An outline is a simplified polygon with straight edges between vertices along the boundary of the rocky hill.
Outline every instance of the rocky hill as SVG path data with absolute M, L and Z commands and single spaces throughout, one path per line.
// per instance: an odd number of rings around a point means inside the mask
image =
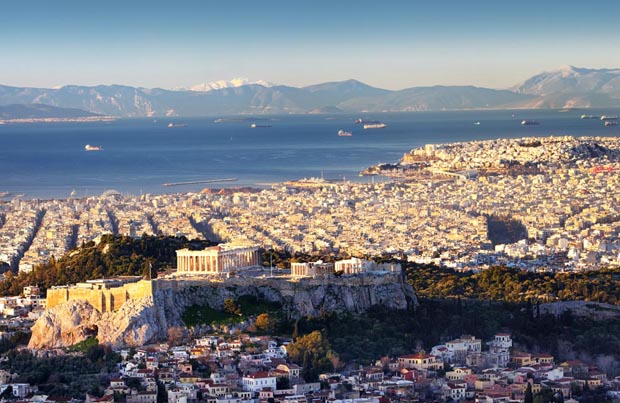
M 374 305 L 381 305 L 391 309 L 408 309 L 417 305 L 417 298 L 411 286 L 406 283 L 401 275 L 388 274 L 383 276 L 371 276 L 335 278 L 323 280 L 305 279 L 297 281 L 290 281 L 274 278 L 235 278 L 219 283 L 199 281 L 156 280 L 153 295 L 139 299 L 129 300 L 117 311 L 101 313 L 86 301 L 73 300 L 47 310 L 33 327 L 29 347 L 34 349 L 66 347 L 96 335 L 100 342 L 118 347 L 125 346 L 138 346 L 167 339 L 168 327 L 183 326 L 182 315 L 187 308 L 194 305 L 207 305 L 214 309 L 223 309 L 225 299 L 237 299 L 242 296 L 253 296 L 263 300 L 280 303 L 287 317 L 296 318 L 333 311 L 363 312 Z

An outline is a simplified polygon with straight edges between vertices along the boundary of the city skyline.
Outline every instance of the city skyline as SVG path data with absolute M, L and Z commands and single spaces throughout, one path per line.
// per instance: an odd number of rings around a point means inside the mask
M 481 1 L 465 4 L 450 2 L 434 5 L 415 2 L 393 2 L 383 5 L 366 2 L 330 4 L 326 2 L 294 5 L 274 1 L 258 4 L 239 2 L 226 5 L 187 1 L 174 7 L 138 1 L 128 4 L 112 1 L 104 5 L 67 1 L 57 4 L 35 1 L 6 4 L 0 19 L 0 34 L 5 40 L 5 62 L 0 68 L 1 84 L 31 87 L 53 87 L 71 84 L 82 85 L 117 84 L 146 87 L 185 88 L 205 82 L 245 77 L 252 81 L 263 80 L 285 85 L 301 86 L 353 78 L 376 87 L 395 89 L 431 85 L 472 85 L 494 88 L 507 88 L 533 75 L 568 64 L 588 68 L 612 68 L 620 66 L 620 57 L 609 51 L 614 48 L 613 38 L 620 32 L 614 17 L 620 6 L 595 1 L 586 8 L 573 9 L 556 0 L 542 4 L 528 1 L 513 5 Z

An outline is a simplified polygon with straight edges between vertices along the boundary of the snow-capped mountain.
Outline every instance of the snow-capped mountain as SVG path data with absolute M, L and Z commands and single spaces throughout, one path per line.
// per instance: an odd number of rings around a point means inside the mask
M 0 105 L 21 104 L 44 104 L 64 108 L 76 108 L 100 114 L 128 117 L 169 116 L 204 116 L 246 114 L 282 114 L 326 111 L 359 112 L 449 110 L 501 108 L 549 108 L 620 107 L 620 69 L 588 69 L 566 66 L 556 70 L 539 74 L 507 90 L 500 90 L 467 86 L 446 86 L 416 87 L 395 91 L 372 87 L 356 80 L 324 83 L 300 88 L 272 84 L 262 81 L 252 82 L 243 78 L 205 83 L 193 87 L 189 90 L 174 90 L 139 88 L 119 85 L 77 86 L 70 85 L 55 89 L 13 87 L 0 85 Z
M 254 84 L 263 86 L 264 87 L 272 87 L 274 84 L 261 80 L 255 81 L 251 81 L 246 78 L 234 78 L 230 80 L 222 80 L 207 82 L 190 87 L 190 91 L 197 91 L 202 92 L 222 89 L 229 88 L 234 88 L 242 86 Z

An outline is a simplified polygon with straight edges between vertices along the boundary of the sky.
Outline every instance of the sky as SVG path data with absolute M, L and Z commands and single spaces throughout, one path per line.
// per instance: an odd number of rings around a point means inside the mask
M 493 1 L 458 0 L 356 1 L 333 0 L 243 1 L 164 1 L 19 0 L 3 2 L 0 11 L 0 84 L 15 86 L 52 87 L 70 84 L 81 85 L 117 84 L 154 88 L 184 88 L 205 82 L 242 77 L 293 86 L 301 86 L 353 78 L 374 86 L 393 89 L 432 85 L 472 85 L 494 88 L 507 88 L 536 74 L 566 65 L 593 68 L 620 68 L 619 22 L 620 2 L 594 0 L 577 5 L 570 1 L 547 0 Z

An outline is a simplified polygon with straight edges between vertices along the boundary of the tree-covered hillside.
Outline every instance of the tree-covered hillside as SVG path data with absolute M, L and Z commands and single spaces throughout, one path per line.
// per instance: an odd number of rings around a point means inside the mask
M 409 264 L 406 270 L 409 282 L 414 288 L 419 296 L 431 298 L 461 298 L 513 302 L 525 302 L 531 300 L 546 302 L 557 301 L 589 301 L 610 303 L 615 305 L 620 303 L 620 268 L 612 268 L 574 273 L 532 273 L 517 269 L 502 267 L 495 267 L 475 273 L 460 273 L 450 269 L 429 265 Z
M 0 295 L 18 295 L 24 286 L 31 285 L 37 285 L 44 290 L 52 286 L 71 284 L 87 280 L 125 275 L 156 276 L 158 272 L 177 266 L 175 250 L 182 248 L 201 249 L 215 244 L 209 241 L 195 240 L 190 241 L 183 237 L 144 236 L 138 239 L 124 236 L 103 235 L 99 243 L 89 242 L 57 259 L 53 258 L 46 264 L 37 266 L 29 273 L 21 273 L 14 275 L 7 273 L 7 279 L 0 283 Z

